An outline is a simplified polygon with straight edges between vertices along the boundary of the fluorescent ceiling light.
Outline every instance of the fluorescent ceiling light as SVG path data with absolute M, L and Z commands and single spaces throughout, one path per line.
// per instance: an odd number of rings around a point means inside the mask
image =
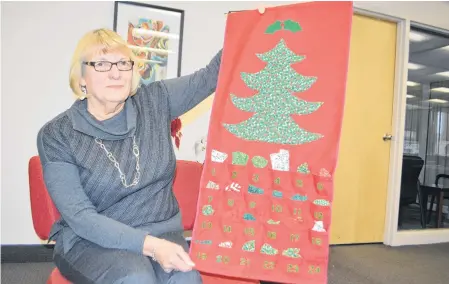
M 426 66 L 422 65 L 413 63 L 408 63 L 408 69 L 414 70 L 418 70 L 423 68 Z
M 416 86 L 418 86 L 420 84 L 412 81 L 407 81 L 407 86 L 413 86 L 411 87 Z
M 437 99 L 430 99 L 429 102 L 438 103 L 447 103 L 448 101 L 447 100 Z
M 438 88 L 433 88 L 432 91 L 442 92 L 445 93 L 449 93 L 449 88 L 445 87 L 436 87 Z
M 417 105 L 410 104 L 406 104 L 406 108 L 409 109 L 422 109 L 420 110 L 430 109 L 427 107 L 425 107 Z
M 415 96 L 408 94 L 407 93 L 406 98 L 414 98 Z
M 413 31 L 410 31 L 409 36 L 410 41 L 415 42 L 420 42 L 428 40 L 428 36 L 424 35 L 424 34 Z
M 446 72 L 441 72 L 434 74 L 440 76 L 449 77 L 449 71 L 444 71 Z

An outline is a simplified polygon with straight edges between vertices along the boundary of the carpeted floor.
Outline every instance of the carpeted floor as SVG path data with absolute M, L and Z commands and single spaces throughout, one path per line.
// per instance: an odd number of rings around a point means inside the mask
M 378 245 L 336 246 L 331 248 L 331 252 L 329 268 L 329 284 L 447 284 L 449 280 L 449 243 L 444 244 L 440 244 L 420 246 L 413 246 L 394 248 Z M 2 265 L 1 284 L 44 284 L 53 266 L 51 263 L 25 263 L 21 264 L 7 263 Z

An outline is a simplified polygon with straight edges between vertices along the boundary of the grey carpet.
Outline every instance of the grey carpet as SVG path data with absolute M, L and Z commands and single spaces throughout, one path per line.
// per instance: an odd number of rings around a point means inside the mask
M 336 284 L 445 284 L 449 283 L 449 243 L 431 245 L 399 247 L 394 248 L 380 245 L 340 246 L 331 248 L 329 275 L 329 283 Z
M 331 251 L 329 269 L 329 284 L 447 284 L 449 280 L 449 243 L 444 244 L 440 244 L 420 246 L 411 246 L 394 248 L 378 245 L 337 246 L 331 247 Z M 22 264 L 6 263 L 2 265 L 1 284 L 44 284 L 53 266 L 51 263 L 24 263 Z
M 52 263 L 47 263 L 44 262 L 40 263 L 1 263 L 1 284 L 45 284 L 47 280 L 50 273 L 54 266 Z
M 421 223 L 421 219 L 419 205 L 415 204 L 403 207 L 403 217 L 402 226 L 398 228 L 401 230 L 411 230 L 422 229 Z M 437 215 L 435 211 L 431 213 L 431 218 L 430 223 L 426 224 L 426 228 L 436 228 L 436 223 Z M 449 215 L 443 213 L 442 227 L 449 228 Z

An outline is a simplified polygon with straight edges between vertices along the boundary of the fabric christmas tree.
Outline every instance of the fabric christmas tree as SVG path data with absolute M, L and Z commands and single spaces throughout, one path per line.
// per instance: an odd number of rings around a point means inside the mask
M 246 73 L 241 73 L 241 77 L 247 86 L 255 90 L 259 90 L 259 93 L 250 98 L 242 98 L 231 94 L 231 99 L 234 105 L 240 110 L 255 113 L 252 117 L 238 124 L 224 124 L 224 127 L 231 133 L 242 139 L 254 141 L 282 144 L 298 145 L 318 140 L 323 137 L 321 134 L 310 132 L 302 128 L 293 120 L 292 115 L 308 115 L 318 110 L 323 102 L 307 102 L 294 96 L 294 92 L 303 92 L 307 90 L 316 82 L 317 78 L 300 75 L 292 68 L 291 64 L 302 61 L 305 57 L 297 54 L 290 50 L 282 38 L 277 45 L 271 50 L 262 54 L 257 54 L 258 58 L 267 63 L 266 68 L 254 74 Z

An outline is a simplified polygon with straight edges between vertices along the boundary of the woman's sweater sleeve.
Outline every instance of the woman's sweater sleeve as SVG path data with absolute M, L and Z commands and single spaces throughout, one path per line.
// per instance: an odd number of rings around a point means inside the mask
M 161 81 L 164 90 L 168 96 L 170 111 L 170 115 L 171 119 L 178 117 L 182 115 L 197 105 L 209 96 L 216 90 L 221 62 L 222 50 L 220 50 L 214 57 L 207 66 L 197 71 L 190 75 L 180 77 Z
M 58 131 L 44 131 L 47 124 L 39 133 L 38 136 L 37 146 L 43 169 L 44 180 L 48 191 L 56 207 L 64 220 L 74 232 L 78 236 L 106 248 L 122 249 L 130 251 L 140 254 L 143 252 L 143 245 L 147 232 L 134 228 L 112 219 L 98 213 L 85 192 L 81 184 L 79 172 L 77 165 L 75 164 L 67 146 L 61 136 L 52 134 Z

